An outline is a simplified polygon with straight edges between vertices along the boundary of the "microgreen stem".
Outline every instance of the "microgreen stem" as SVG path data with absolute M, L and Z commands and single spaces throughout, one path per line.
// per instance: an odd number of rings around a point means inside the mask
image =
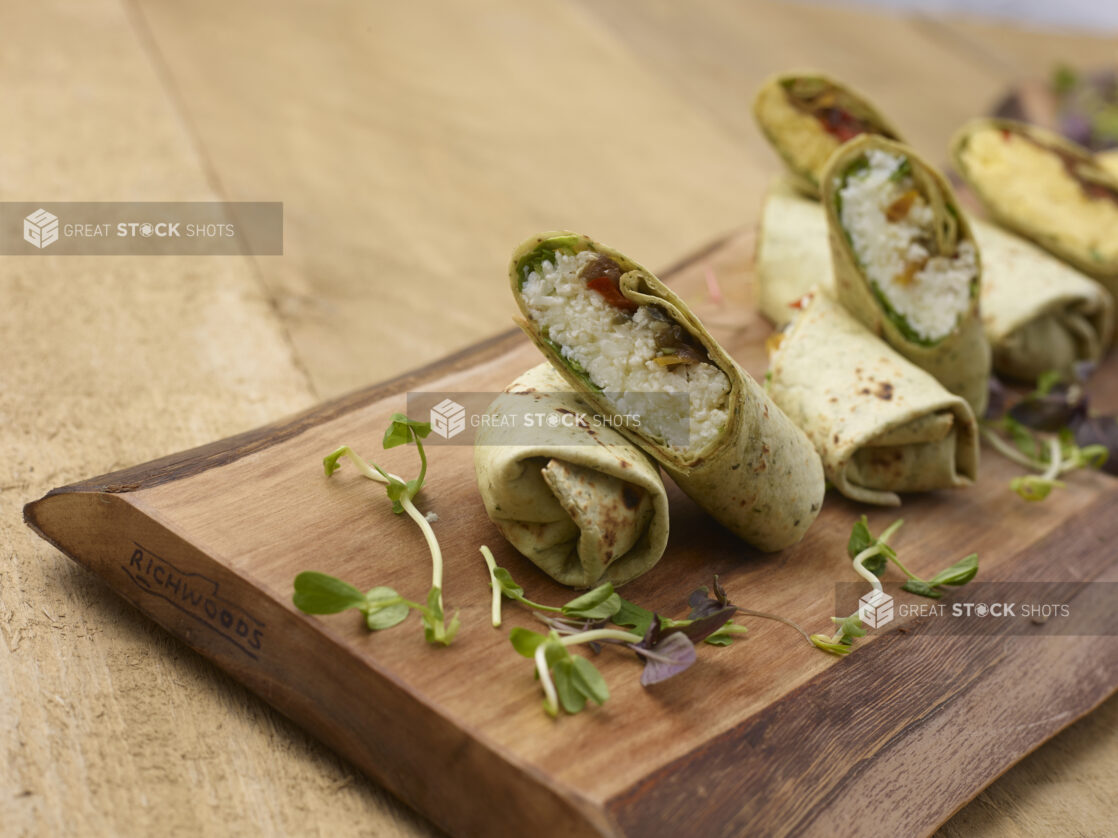
M 429 547 L 432 559 L 432 586 L 440 589 L 439 603 L 442 608 L 442 592 L 443 564 L 441 550 L 429 522 L 406 495 L 399 500 L 405 511 L 421 529 Z
M 432 556 L 432 585 L 440 589 L 440 607 L 443 603 L 441 594 L 443 573 L 443 563 L 441 550 L 430 524 L 406 494 L 400 498 L 401 506 L 419 527 L 425 538 Z M 342 446 L 338 451 L 348 458 L 364 476 L 382 484 L 386 484 L 390 481 L 382 474 L 374 469 L 348 446 Z M 416 441 L 420 453 L 422 464 L 419 480 L 421 484 L 426 468 L 426 458 L 421 445 Z M 389 472 L 385 472 L 390 479 L 404 482 L 402 478 Z
M 894 522 L 879 536 L 878 541 L 883 543 L 888 541 L 888 540 L 904 523 L 904 519 L 899 519 Z
M 1063 463 L 1062 458 L 1062 448 L 1058 439 L 1054 437 L 1048 438 L 1049 448 L 1049 463 L 1047 468 L 1041 476 L 1043 480 L 1053 480 L 1060 475 Z
M 414 440 L 421 462 L 420 472 L 416 481 L 418 486 L 423 486 L 424 484 L 427 468 L 427 460 L 422 442 L 420 440 L 417 435 Z
M 1042 472 L 1046 471 L 1047 465 L 1026 455 L 1013 446 L 987 426 L 981 428 L 983 436 L 998 452 L 1008 459 L 1018 464 L 1035 471 Z
M 347 457 L 364 476 L 379 483 L 386 484 L 389 482 L 383 475 L 375 470 L 362 458 L 347 445 L 339 447 L 333 454 L 343 455 Z M 393 474 L 389 473 L 390 478 L 403 482 L 401 478 Z
M 490 577 L 490 583 L 492 591 L 492 624 L 495 629 L 501 627 L 502 617 L 501 609 L 502 603 L 502 595 L 500 587 L 496 579 L 495 573 L 496 565 L 494 556 L 490 550 L 486 545 L 482 545 L 480 549 L 488 569 Z
M 557 691 L 551 678 L 546 656 L 546 650 L 547 642 L 539 644 L 534 654 L 534 658 L 539 679 L 545 695 L 545 710 L 551 718 L 557 717 L 559 708 Z
M 562 613 L 562 607 L 549 606 L 534 602 L 521 595 L 507 591 L 505 595 L 533 609 L 555 613 Z
M 858 575 L 871 584 L 875 591 L 879 593 L 883 593 L 883 587 L 879 578 L 865 567 L 863 563 L 865 560 L 873 557 L 881 553 L 880 547 L 876 544 L 860 552 L 853 560 L 853 568 Z
M 749 630 L 748 627 L 729 622 L 717 630 L 716 634 L 738 634 L 743 635 L 748 634 Z
M 615 641 L 625 643 L 639 643 L 643 638 L 639 635 L 617 629 L 593 629 L 588 631 L 581 632 L 562 637 L 558 640 L 562 645 L 566 646 L 603 641 Z
M 404 605 L 411 609 L 421 611 L 425 610 L 425 606 L 415 602 L 408 600 L 401 596 L 398 596 L 381 600 L 375 600 L 370 602 L 370 606 L 375 606 L 377 610 L 400 604 Z
M 800 626 L 789 619 L 774 614 L 737 607 L 737 613 L 742 615 L 777 621 L 789 626 L 797 631 L 806 639 L 810 642 L 810 635 Z M 724 627 L 719 631 L 725 631 L 728 627 Z

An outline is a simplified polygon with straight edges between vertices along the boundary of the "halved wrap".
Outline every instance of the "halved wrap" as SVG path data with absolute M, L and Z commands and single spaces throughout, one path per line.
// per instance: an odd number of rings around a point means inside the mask
M 1112 295 L 1118 299 L 1118 179 L 1087 150 L 1061 136 L 1041 128 L 1009 120 L 981 119 L 964 124 L 951 141 L 952 161 L 994 220 L 1035 242 L 1104 285 Z
M 476 479 L 487 513 L 506 539 L 521 553 L 558 582 L 580 589 L 608 581 L 618 586 L 651 568 L 662 557 L 669 531 L 667 495 L 656 464 L 621 434 L 609 427 L 593 425 L 583 420 L 547 422 L 536 434 L 495 422 L 481 424 L 474 445 Z M 571 386 L 546 363 L 520 375 L 488 408 L 492 417 L 521 417 L 531 414 L 580 418 L 591 410 L 572 390 Z
M 827 477 L 844 496 L 863 502 L 891 506 L 901 503 L 897 493 L 925 491 L 969 485 L 976 477 L 978 462 L 977 428 L 973 412 L 963 399 L 950 393 L 929 374 L 914 366 L 869 332 L 824 291 L 814 288 L 791 326 L 783 333 L 770 361 L 767 389 L 775 402 L 806 432 L 821 456 Z
M 524 317 L 520 324 L 562 376 L 601 414 L 613 418 L 628 437 L 660 463 L 685 493 L 741 538 L 766 551 L 778 550 L 799 541 L 820 510 L 824 488 L 821 463 L 808 439 L 766 396 L 763 389 L 727 355 L 678 296 L 640 265 L 582 235 L 550 232 L 528 240 L 515 251 L 510 267 L 512 290 Z
M 784 73 L 769 79 L 760 88 L 754 101 L 753 112 L 759 128 L 788 167 L 790 178 L 797 189 L 811 196 L 818 196 L 823 171 L 828 159 L 840 145 L 861 134 L 874 134 L 900 140 L 900 134 L 867 99 L 847 86 L 819 72 Z
M 908 147 L 879 136 L 863 135 L 840 148 L 831 158 L 824 175 L 821 196 L 828 222 L 837 296 L 851 314 L 910 361 L 930 373 L 950 391 L 963 397 L 978 416 L 984 414 L 992 356 L 979 315 L 981 260 L 968 221 L 957 206 L 953 192 L 941 175 Z
M 1052 370 L 1069 372 L 1077 361 L 1099 361 L 1110 340 L 1114 321 L 1113 302 L 1099 284 L 1029 242 L 973 218 L 970 222 L 982 259 L 981 319 L 993 353 L 993 367 L 1000 375 L 1033 384 L 1041 373 Z M 795 304 L 816 284 L 834 293 L 833 262 L 827 238 L 826 216 L 820 203 L 800 195 L 783 177 L 772 184 L 767 195 L 761 219 L 756 266 L 760 310 L 778 327 L 790 321 L 796 314 Z

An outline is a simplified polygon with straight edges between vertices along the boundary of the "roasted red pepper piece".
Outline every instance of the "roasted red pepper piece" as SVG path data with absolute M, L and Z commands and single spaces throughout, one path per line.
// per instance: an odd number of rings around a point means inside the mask
M 617 280 L 605 275 L 590 279 L 587 283 L 588 288 L 600 294 L 608 304 L 616 308 L 627 311 L 635 311 L 639 305 L 621 294 Z

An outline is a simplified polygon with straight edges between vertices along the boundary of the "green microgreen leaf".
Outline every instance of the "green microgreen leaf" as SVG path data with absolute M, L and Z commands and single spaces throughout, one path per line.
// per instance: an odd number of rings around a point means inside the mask
M 615 593 L 611 583 L 607 582 L 570 601 L 561 607 L 562 613 L 567 616 L 590 620 L 597 620 L 610 618 L 621 609 L 621 598 Z
M 832 621 L 836 626 L 836 633 L 838 636 L 838 642 L 847 646 L 852 645 L 855 638 L 866 636 L 867 632 L 863 626 L 858 612 L 844 618 L 832 617 Z
M 309 614 L 329 614 L 338 613 L 350 608 L 363 606 L 366 602 L 366 596 L 355 587 L 339 579 L 320 572 L 306 571 L 295 576 L 293 602 L 299 610 Z
M 567 713 L 576 714 L 584 708 L 586 703 L 586 697 L 578 688 L 573 676 L 574 668 L 574 661 L 569 657 L 557 661 L 552 668 L 551 673 L 561 706 Z
M 544 634 L 519 627 L 515 627 L 510 631 L 509 639 L 517 653 L 527 658 L 533 658 L 537 649 L 548 637 Z
M 425 438 L 431 433 L 430 423 L 411 420 L 403 413 L 394 413 L 390 420 L 390 424 L 383 437 L 383 447 L 387 449 Z
M 867 516 L 863 515 L 853 526 L 847 547 L 848 556 L 852 559 L 865 550 L 874 545 L 875 541 L 869 529 Z
M 652 612 L 625 599 L 619 597 L 620 606 L 617 612 L 611 618 L 614 624 L 624 627 L 631 628 L 635 634 L 644 636 L 652 622 L 654 616 Z
M 519 599 L 523 597 L 524 590 L 512 577 L 508 570 L 502 567 L 498 566 L 493 569 L 493 575 L 503 595 L 511 599 Z
M 580 693 L 600 705 L 604 704 L 610 695 L 608 687 L 603 677 L 590 660 L 580 656 L 571 656 L 572 666 L 572 679 Z
M 459 627 L 459 616 L 456 612 L 448 624 L 445 620 L 440 587 L 432 586 L 428 593 L 426 608 L 421 611 L 421 615 L 424 626 L 425 637 L 428 643 L 449 646 L 453 640 Z
M 862 561 L 862 566 L 879 578 L 883 575 L 887 565 L 887 558 L 885 553 L 879 552 L 878 554 L 868 557 Z
M 366 626 L 369 630 L 374 631 L 390 628 L 402 622 L 408 615 L 410 607 L 394 589 L 382 586 L 371 589 L 365 596 L 366 602 L 361 608 L 365 615 Z
M 1062 488 L 1067 485 L 1061 481 L 1048 479 L 1038 475 L 1027 475 L 1011 479 L 1009 487 L 1023 499 L 1032 502 L 1042 501 L 1047 498 L 1054 488 Z
M 348 446 L 341 446 L 336 450 L 327 455 L 323 461 L 325 473 L 329 478 L 340 466 L 339 459 L 349 451 Z
M 942 595 L 941 591 L 935 590 L 926 580 L 914 578 L 910 578 L 902 585 L 902 589 L 911 593 L 930 598 L 939 599 Z
M 828 636 L 819 634 L 814 634 L 809 637 L 812 644 L 823 651 L 840 656 L 844 656 L 848 654 L 852 651 L 852 646 L 832 641 Z
M 561 642 L 556 632 L 551 631 L 548 635 L 544 643 L 545 659 L 550 669 L 559 661 L 569 658 L 570 654 L 565 645 Z
M 929 580 L 928 584 L 932 586 L 938 586 L 942 585 L 957 586 L 965 584 L 974 578 L 978 571 L 978 556 L 975 552 L 938 573 Z

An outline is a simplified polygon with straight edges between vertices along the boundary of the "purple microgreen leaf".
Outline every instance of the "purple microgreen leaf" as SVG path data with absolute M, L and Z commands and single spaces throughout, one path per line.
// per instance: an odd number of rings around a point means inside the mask
M 1104 447 L 1107 452 L 1107 457 L 1101 467 L 1104 472 L 1118 477 L 1118 419 L 1113 416 L 1094 416 L 1085 419 L 1075 426 L 1074 431 L 1076 444 L 1082 448 L 1098 445 Z
M 1061 386 L 1057 386 L 1049 395 L 1038 397 L 1027 397 L 1016 404 L 1008 411 L 1008 416 L 1025 427 L 1040 431 L 1055 432 L 1083 418 L 1086 414 L 1086 398 L 1069 398 L 1069 393 Z
M 1007 391 L 1005 386 L 995 375 L 990 375 L 988 382 L 988 399 L 987 406 L 984 418 L 988 420 L 995 420 L 999 419 L 1004 415 L 1007 404 Z
M 680 631 L 674 631 L 665 636 L 651 648 L 642 648 L 643 644 L 633 646 L 634 650 L 644 658 L 646 662 L 641 678 L 641 685 L 647 686 L 666 680 L 684 671 L 696 661 L 696 653 L 694 645 L 688 637 Z
M 724 606 L 717 599 L 710 596 L 709 589 L 704 586 L 692 592 L 688 599 L 688 603 L 691 609 L 687 619 L 695 620 L 704 617 L 721 609 Z
M 664 630 L 664 637 L 676 633 L 682 633 L 693 643 L 699 643 L 722 628 L 737 613 L 737 607 L 728 605 L 686 625 L 669 628 Z

